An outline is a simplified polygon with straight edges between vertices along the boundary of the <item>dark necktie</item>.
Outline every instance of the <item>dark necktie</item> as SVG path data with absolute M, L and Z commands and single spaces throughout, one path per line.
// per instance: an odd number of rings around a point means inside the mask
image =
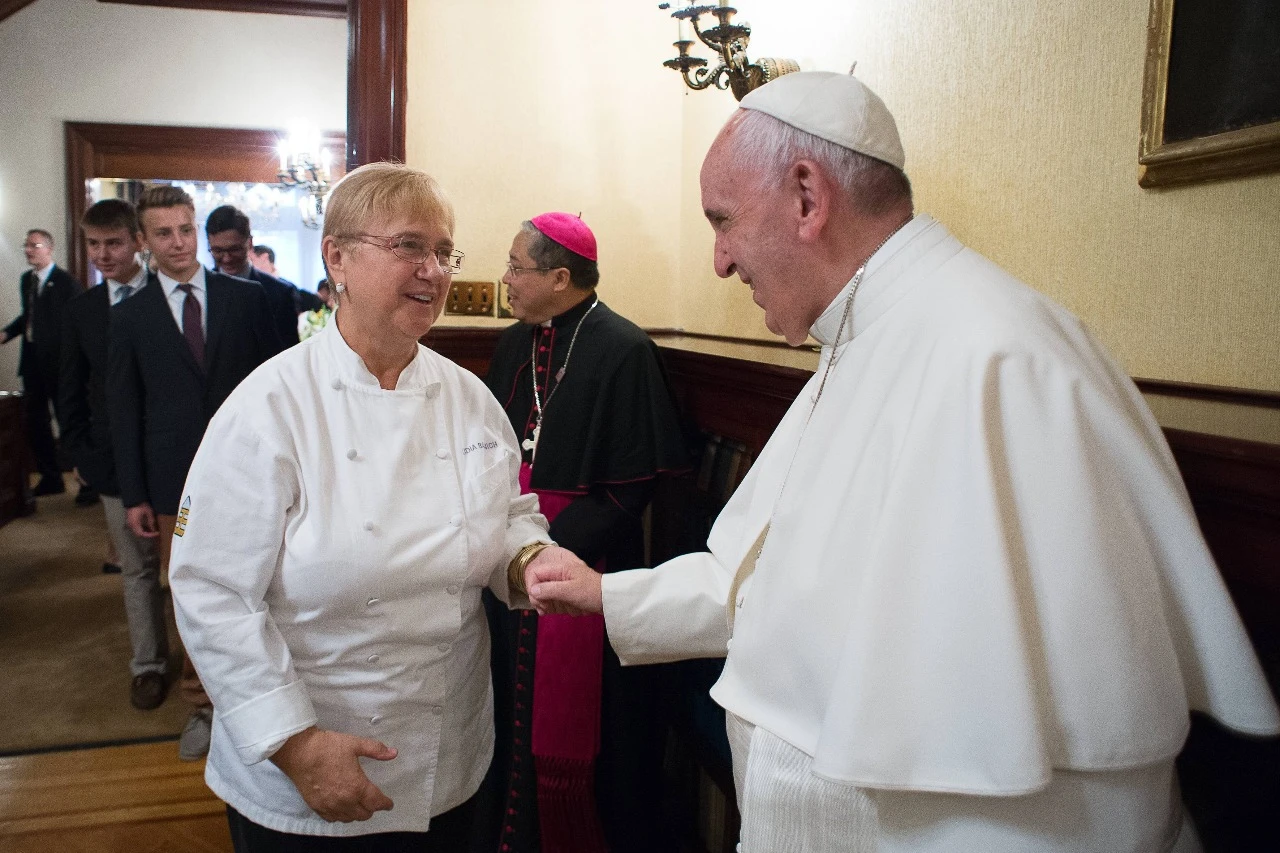
M 33 280 L 30 292 L 30 299 L 26 327 L 24 331 L 27 343 L 32 343 L 34 339 L 34 332 L 36 307 L 42 284 L 37 273 L 33 271 L 32 274 Z
M 198 365 L 203 368 L 205 343 L 200 303 L 193 293 L 192 285 L 188 283 L 178 284 L 178 288 L 186 294 L 183 305 L 183 333 L 195 359 Z
M 119 304 L 132 295 L 133 287 L 130 285 L 125 284 L 118 287 L 115 299 L 113 304 Z

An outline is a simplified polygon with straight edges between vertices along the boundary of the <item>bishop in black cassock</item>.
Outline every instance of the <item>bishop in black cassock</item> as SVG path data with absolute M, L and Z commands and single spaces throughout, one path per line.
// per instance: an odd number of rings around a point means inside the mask
M 675 406 L 655 345 L 642 330 L 598 301 L 595 238 L 579 217 L 551 212 L 524 223 L 512 246 L 506 283 L 513 312 L 520 321 L 502 334 L 486 382 L 506 411 L 523 449 L 522 484 L 538 494 L 554 541 L 607 572 L 644 565 L 642 517 L 659 474 L 687 468 L 685 446 Z M 503 805 L 498 851 L 614 851 L 667 849 L 659 816 L 661 745 L 654 671 L 646 667 L 622 670 L 597 617 L 538 616 L 533 610 L 509 612 L 490 607 L 494 638 L 495 697 L 498 738 L 492 777 Z

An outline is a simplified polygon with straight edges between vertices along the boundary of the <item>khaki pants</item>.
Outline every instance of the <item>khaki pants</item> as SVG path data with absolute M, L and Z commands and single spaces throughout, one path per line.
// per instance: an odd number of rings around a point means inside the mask
M 212 703 L 202 687 L 199 677 L 189 657 L 183 654 L 183 672 L 178 683 L 179 697 L 194 708 L 212 707 Z M 157 525 L 159 529 L 159 546 L 162 576 L 167 580 L 172 546 L 172 540 L 176 523 L 176 515 L 157 514 Z

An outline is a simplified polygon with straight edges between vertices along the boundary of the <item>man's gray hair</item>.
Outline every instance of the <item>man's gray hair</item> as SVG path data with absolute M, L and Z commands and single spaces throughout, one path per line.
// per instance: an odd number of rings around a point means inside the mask
M 871 216 L 883 214 L 902 202 L 911 202 L 912 194 L 909 180 L 903 171 L 892 165 L 849 149 L 798 129 L 758 110 L 741 110 L 735 118 L 732 143 L 738 166 L 761 176 L 766 186 L 777 187 L 793 164 L 802 159 L 812 160 L 838 184 L 855 210 Z

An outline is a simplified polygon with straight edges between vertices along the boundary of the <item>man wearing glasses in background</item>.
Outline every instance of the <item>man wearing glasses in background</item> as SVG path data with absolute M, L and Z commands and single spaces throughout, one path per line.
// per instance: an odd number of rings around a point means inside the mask
M 50 408 L 57 400 L 63 318 L 66 304 L 84 288 L 73 277 L 53 263 L 53 235 L 42 229 L 33 229 L 27 232 L 23 250 L 31 269 L 22 275 L 20 285 L 22 313 L 0 332 L 0 345 L 16 338 L 22 339 L 18 373 L 23 380 L 28 442 L 41 478 L 32 493 L 37 496 L 59 494 L 65 491 L 52 430 Z M 77 503 L 91 504 L 97 499 L 92 490 L 82 490 L 82 495 L 77 497 Z
M 254 245 L 249 217 L 234 206 L 224 205 L 212 211 L 206 222 L 206 232 L 210 253 L 213 257 L 218 272 L 258 283 L 265 291 L 273 324 L 281 341 L 286 347 L 298 342 L 298 301 L 295 287 L 255 267 L 250 260 Z

